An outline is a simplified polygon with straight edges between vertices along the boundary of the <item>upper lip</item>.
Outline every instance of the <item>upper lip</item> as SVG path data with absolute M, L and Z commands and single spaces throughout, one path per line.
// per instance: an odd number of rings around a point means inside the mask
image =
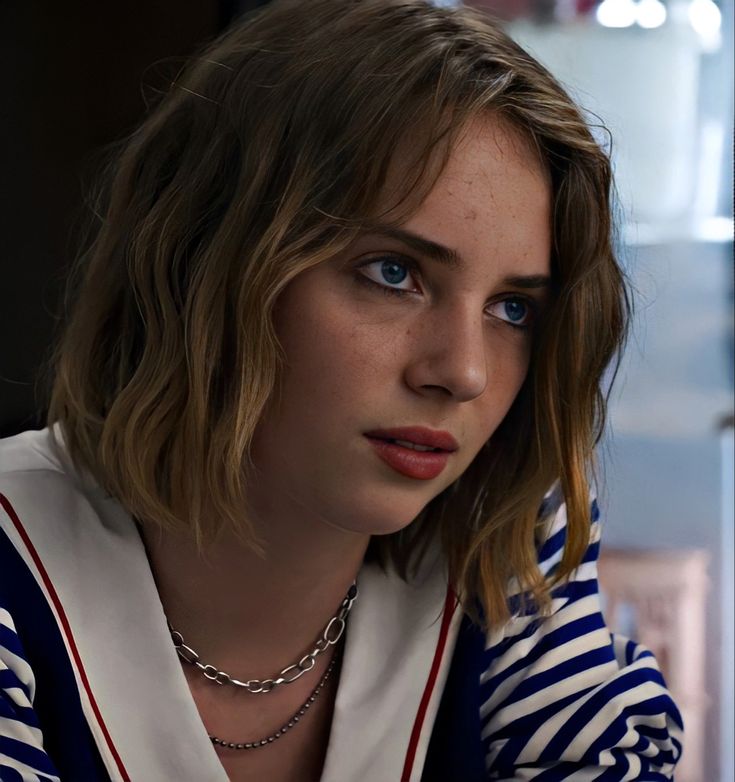
M 452 435 L 446 431 L 434 430 L 424 427 L 412 426 L 387 429 L 378 429 L 365 432 L 365 436 L 373 438 L 388 440 L 403 440 L 418 445 L 436 448 L 450 452 L 455 451 L 460 447 Z

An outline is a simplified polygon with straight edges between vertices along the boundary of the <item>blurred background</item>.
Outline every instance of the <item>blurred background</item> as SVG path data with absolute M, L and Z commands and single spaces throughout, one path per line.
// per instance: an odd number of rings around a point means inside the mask
M 611 398 L 610 431 L 600 448 L 605 551 L 599 568 L 609 625 L 653 647 L 684 714 L 688 737 L 678 782 L 731 782 L 735 779 L 733 503 L 733 0 L 479 0 L 465 4 L 483 8 L 502 20 L 510 34 L 551 70 L 588 113 L 602 143 L 611 147 L 619 190 L 619 252 L 634 287 L 636 314 L 630 345 Z M 0 3 L 0 71 L 4 85 L 0 109 L 2 292 L 0 311 L 0 436 L 43 425 L 36 379 L 61 317 L 64 279 L 79 242 L 86 193 L 107 145 L 131 132 L 145 111 L 145 91 L 163 85 L 162 75 L 245 12 L 267 3 L 225 0 L 100 3 L 5 0 Z

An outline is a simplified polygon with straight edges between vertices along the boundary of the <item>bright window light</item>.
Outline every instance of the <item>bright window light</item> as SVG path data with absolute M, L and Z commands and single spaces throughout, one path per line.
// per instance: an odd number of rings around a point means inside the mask
M 632 0 L 604 0 L 598 7 L 596 13 L 596 18 L 599 23 L 606 27 L 622 28 L 632 26 L 636 22 L 638 15 L 637 4 Z
M 657 28 L 665 23 L 667 16 L 666 8 L 660 0 L 641 0 L 637 5 L 637 15 L 636 20 L 638 25 L 644 28 L 648 29 Z
M 721 40 L 720 33 L 722 19 L 720 10 L 713 0 L 692 0 L 689 5 L 688 12 L 689 21 L 693 28 L 699 35 L 705 51 L 715 51 L 719 48 Z

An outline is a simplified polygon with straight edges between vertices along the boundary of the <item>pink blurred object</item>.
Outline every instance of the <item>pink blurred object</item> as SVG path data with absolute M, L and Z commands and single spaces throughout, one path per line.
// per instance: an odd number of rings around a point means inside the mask
M 633 637 L 652 651 L 657 659 L 667 684 L 681 712 L 684 723 L 684 750 L 676 775 L 677 782 L 703 782 L 705 721 L 708 699 L 705 689 L 705 616 L 709 579 L 707 573 L 709 555 L 705 550 L 695 549 L 641 551 L 637 550 L 603 549 L 599 563 L 599 581 L 605 601 L 605 619 L 610 629 Z

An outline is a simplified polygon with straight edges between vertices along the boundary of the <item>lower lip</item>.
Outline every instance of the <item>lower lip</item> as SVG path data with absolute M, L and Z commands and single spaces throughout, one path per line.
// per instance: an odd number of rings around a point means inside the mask
M 450 453 L 448 452 L 418 451 L 408 448 L 380 439 L 368 437 L 369 441 L 381 459 L 397 472 L 407 477 L 422 480 L 429 480 L 437 477 L 445 469 Z

